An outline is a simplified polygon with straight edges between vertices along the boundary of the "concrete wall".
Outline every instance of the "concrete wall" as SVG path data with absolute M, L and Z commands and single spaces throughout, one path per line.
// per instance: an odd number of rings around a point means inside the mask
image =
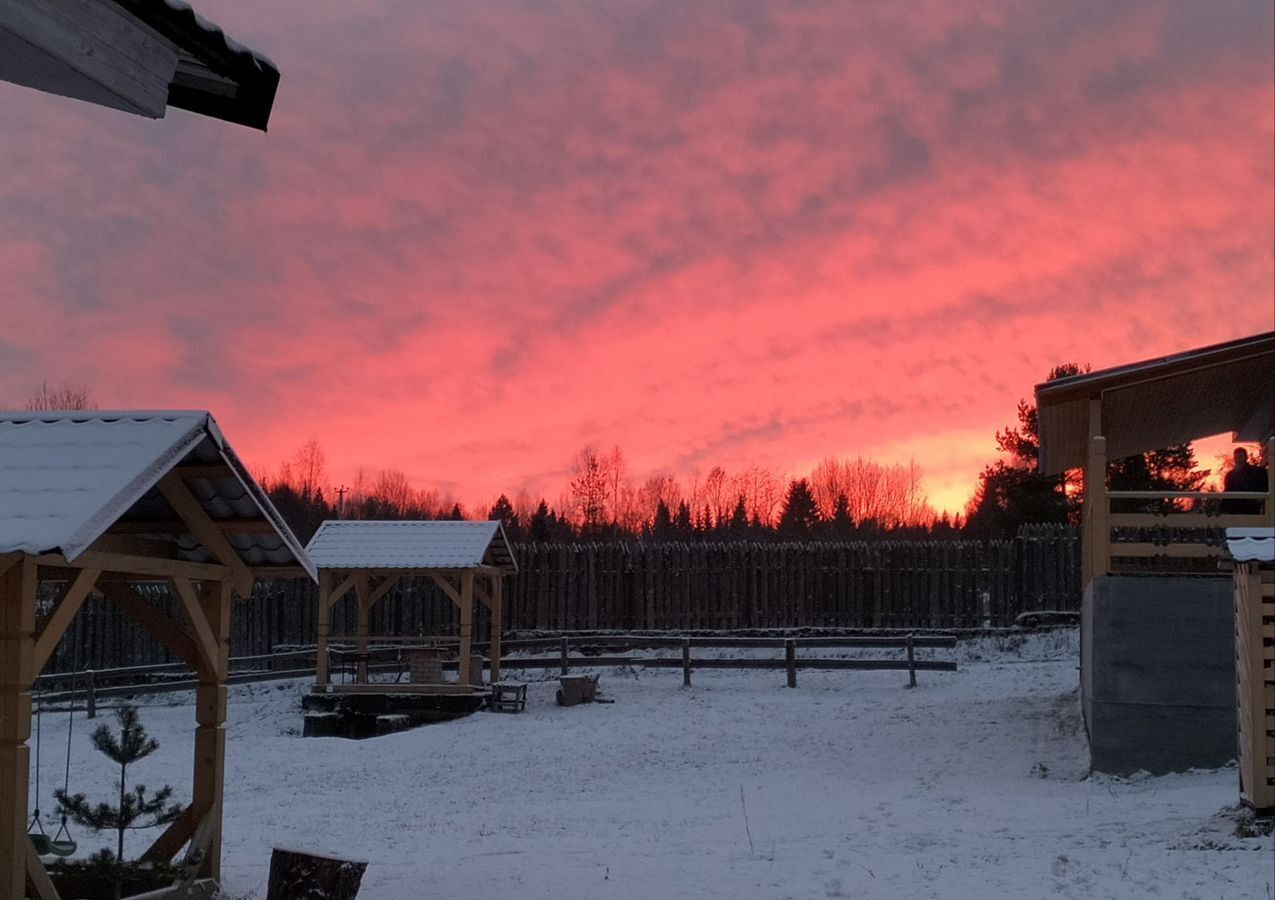
M 1143 769 L 1155 773 L 1223 765 L 1235 758 L 1236 736 L 1233 599 L 1229 576 L 1109 576 L 1095 578 L 1085 590 L 1082 612 L 1081 662 L 1082 707 L 1089 736 L 1094 770 L 1125 775 Z

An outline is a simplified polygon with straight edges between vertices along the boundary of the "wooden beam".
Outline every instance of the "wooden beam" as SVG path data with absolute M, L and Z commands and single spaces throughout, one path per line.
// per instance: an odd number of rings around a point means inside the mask
M 463 607 L 463 600 L 460 593 L 443 575 L 433 572 L 429 572 L 430 577 L 444 592 L 458 608 Z
M 192 532 L 215 559 L 229 570 L 229 583 L 240 596 L 246 598 L 251 595 L 254 577 L 235 549 L 221 532 L 199 502 L 183 482 L 179 474 L 171 471 L 158 484 L 160 492 L 177 513 L 191 528 Z
M 189 840 L 204 817 L 201 809 L 191 803 L 177 819 L 170 823 L 164 831 L 141 856 L 141 861 L 152 862 L 170 862 Z
M 37 852 L 31 841 L 26 840 L 26 879 L 28 887 L 32 892 L 32 900 L 60 900 L 60 896 Z
M 8 0 L 0 6 L 0 78 L 36 89 L 156 119 L 163 118 L 168 104 L 169 87 L 177 70 L 178 47 L 114 3 L 104 3 L 93 0 Z
M 118 534 L 107 533 L 99 537 L 89 548 L 90 552 L 116 553 L 149 558 L 178 560 L 178 554 L 176 541 L 151 539 L 140 535 Z
M 94 587 L 100 572 L 93 569 L 84 569 L 79 571 L 75 579 L 65 586 L 51 614 L 36 637 L 33 654 L 32 667 L 33 674 L 37 674 L 42 670 L 73 619 Z
M 329 595 L 328 600 L 329 607 L 334 606 L 355 584 L 359 573 L 355 572 L 348 575 L 339 582 Z
M 253 574 L 258 580 L 293 579 L 310 579 L 311 575 L 306 569 L 299 566 L 249 566 Z
M 500 681 L 502 676 L 501 669 L 501 643 L 503 623 L 503 578 L 499 576 L 491 576 L 490 617 L 490 679 L 492 683 Z
M 492 596 L 488 593 L 487 589 L 483 587 L 481 583 L 475 581 L 474 588 L 474 595 L 489 611 L 492 607 Z
M 401 578 L 401 575 L 392 575 L 384 578 L 372 592 L 369 596 L 368 603 L 369 607 L 373 606 L 398 584 Z
M 0 576 L 0 898 L 22 898 L 27 881 L 29 839 L 26 834 L 30 763 L 31 701 L 30 690 L 33 677 L 32 661 L 34 646 L 37 570 L 33 557 L 25 556 Z
M 45 554 L 35 558 L 37 565 L 68 569 L 97 568 L 105 574 L 115 573 L 134 576 L 155 576 L 155 580 L 161 580 L 181 574 L 194 580 L 221 580 L 227 577 L 226 567 L 215 564 L 191 562 L 174 559 L 162 559 L 124 554 L 87 551 L 76 558 L 74 563 L 68 561 L 60 554 Z
M 0 554 L 0 578 L 15 564 L 25 555 L 19 551 Z
M 356 664 L 356 683 L 367 684 L 368 668 L 366 655 L 368 644 L 370 601 L 370 577 L 365 573 L 360 573 L 356 579 L 355 586 L 357 597 L 356 625 L 357 631 L 356 649 L 360 655 Z
M 201 673 L 196 691 L 196 715 L 195 752 L 192 802 L 205 806 L 208 812 L 191 842 L 191 854 L 195 853 L 206 844 L 206 852 L 199 861 L 198 873 L 215 879 L 220 876 L 222 811 L 224 792 L 227 692 L 224 675 L 228 670 L 229 643 L 232 588 L 225 582 L 205 585 L 201 604 L 216 643 L 218 663 L 212 674 Z M 200 833 L 206 827 L 207 837 Z
M 473 592 L 475 575 L 471 572 L 465 572 L 461 577 L 461 596 L 459 634 L 460 638 L 459 653 L 458 683 L 464 685 L 471 684 L 471 654 L 472 628 L 474 607 Z
M 179 576 L 170 580 L 170 584 L 180 603 L 187 617 L 199 655 L 208 673 L 217 675 L 224 679 L 226 673 L 219 670 L 219 653 L 216 638 L 210 626 L 200 602 L 190 581 Z
M 100 583 L 99 588 L 105 596 L 121 610 L 192 669 L 198 672 L 203 662 L 203 658 L 195 639 L 183 627 L 145 599 L 130 586 L 119 582 Z
M 319 584 L 316 635 L 316 688 L 324 688 L 328 683 L 328 641 L 330 630 L 332 604 L 329 599 L 334 577 L 330 570 L 320 570 L 319 575 Z

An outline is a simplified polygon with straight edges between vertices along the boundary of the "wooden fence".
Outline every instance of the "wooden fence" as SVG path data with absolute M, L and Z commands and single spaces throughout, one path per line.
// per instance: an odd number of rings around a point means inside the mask
M 816 543 L 675 543 L 516 544 L 519 572 L 507 585 L 507 631 L 678 631 L 795 628 L 859 629 L 874 628 L 930 629 L 1010 626 L 1019 613 L 1034 610 L 1078 610 L 1081 596 L 1079 538 L 1074 528 L 1035 526 L 1023 529 L 1016 540 Z M 308 581 L 283 580 L 260 584 L 252 598 L 236 603 L 232 619 L 231 654 L 245 657 L 314 643 L 316 590 Z M 173 661 L 168 654 L 104 598 L 88 599 L 50 661 L 48 672 L 132 666 Z M 420 579 L 407 579 L 371 611 L 370 629 L 377 634 L 445 634 L 457 631 L 456 610 L 434 585 Z M 354 604 L 342 601 L 334 610 L 333 635 L 354 634 Z M 181 617 L 164 591 L 156 589 L 152 601 L 174 616 Z M 485 609 L 478 609 L 475 633 L 486 634 Z

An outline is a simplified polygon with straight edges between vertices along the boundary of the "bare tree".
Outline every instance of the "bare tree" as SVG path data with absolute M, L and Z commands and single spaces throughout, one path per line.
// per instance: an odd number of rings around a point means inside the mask
M 595 528 L 605 522 L 606 504 L 609 487 L 609 479 L 602 460 L 591 446 L 585 446 L 571 462 L 571 477 L 569 486 L 573 507 L 576 511 L 578 520 L 583 528 Z
M 55 388 L 43 381 L 26 402 L 25 409 L 33 411 L 76 410 L 97 409 L 96 403 L 91 400 L 89 388 L 84 385 L 75 385 L 65 382 Z
M 325 485 L 327 477 L 325 454 L 315 438 L 311 438 L 296 451 L 291 468 L 291 475 L 294 480 L 293 487 L 302 498 L 308 502 L 313 499 Z

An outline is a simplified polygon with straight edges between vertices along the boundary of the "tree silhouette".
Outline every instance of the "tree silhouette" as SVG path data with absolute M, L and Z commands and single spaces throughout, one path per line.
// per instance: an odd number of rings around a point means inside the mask
M 819 523 L 820 519 L 816 502 L 807 480 L 803 478 L 791 481 L 782 511 L 779 524 L 780 535 L 786 539 L 805 539 L 810 537 Z

